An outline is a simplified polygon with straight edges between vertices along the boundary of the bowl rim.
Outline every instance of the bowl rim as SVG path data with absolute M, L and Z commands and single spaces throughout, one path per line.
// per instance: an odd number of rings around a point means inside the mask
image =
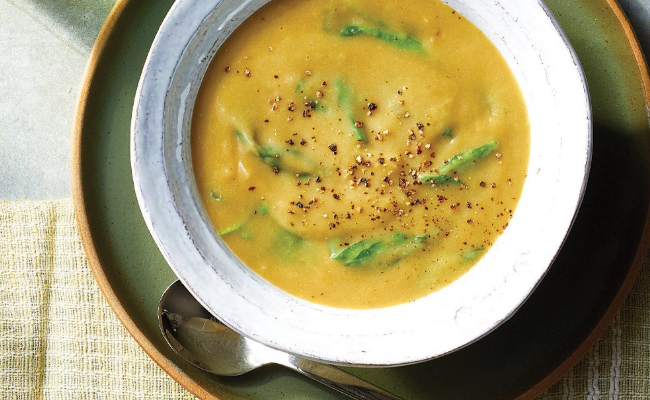
M 226 0 L 177 0 L 163 22 L 150 50 L 138 87 L 133 110 L 131 132 L 131 163 L 137 199 L 146 223 L 163 255 L 177 275 L 204 306 L 228 325 L 243 334 L 273 347 L 309 358 L 337 364 L 377 366 L 411 364 L 443 355 L 472 343 L 487 334 L 510 317 L 523 303 L 541 280 L 560 249 L 570 229 L 585 191 L 591 156 L 591 113 L 586 80 L 578 59 L 568 40 L 550 12 L 541 1 L 534 5 L 535 17 L 545 22 L 545 30 L 555 33 L 553 45 L 563 44 L 563 62 L 572 62 L 571 75 L 575 81 L 572 90 L 582 89 L 581 135 L 577 143 L 570 144 L 584 151 L 579 154 L 577 164 L 583 167 L 574 174 L 563 174 L 562 179 L 569 180 L 563 187 L 570 191 L 568 211 L 563 215 L 560 235 L 556 235 L 552 252 L 544 254 L 545 260 L 532 276 L 525 273 L 510 278 L 524 282 L 525 286 L 511 306 L 503 308 L 489 318 L 479 315 L 479 311 L 464 307 L 449 310 L 441 321 L 444 327 L 455 324 L 455 330 L 436 336 L 446 344 L 415 349 L 408 343 L 415 340 L 420 346 L 423 331 L 396 330 L 384 325 L 373 325 L 380 333 L 370 331 L 358 321 L 380 320 L 388 315 L 396 318 L 423 309 L 421 301 L 383 309 L 365 310 L 341 310 L 317 305 L 292 298 L 253 274 L 242 271 L 243 266 L 226 257 L 228 250 L 221 244 L 219 257 L 204 252 L 190 230 L 193 223 L 198 225 L 203 235 L 216 235 L 211 225 L 201 218 L 201 199 L 195 200 L 196 188 L 184 188 L 185 205 L 193 214 L 188 221 L 179 209 L 173 186 L 178 184 L 172 164 L 187 165 L 187 153 L 168 155 L 188 145 L 188 141 L 179 136 L 175 149 L 165 148 L 165 138 L 180 133 L 167 129 L 170 120 L 192 118 L 182 111 L 169 117 L 171 101 L 180 101 L 186 108 L 194 102 L 190 93 L 178 90 L 170 96 L 176 75 L 191 41 L 202 39 L 204 25 L 218 12 L 227 17 L 218 28 L 225 32 L 232 27 L 235 19 L 243 20 L 250 13 L 270 0 L 248 0 L 242 3 Z M 234 264 L 230 270 L 251 281 L 243 288 L 264 291 L 270 306 L 283 311 L 271 317 L 260 314 L 259 304 L 252 304 L 249 298 L 236 292 L 224 277 L 226 273 L 213 266 L 222 263 Z M 322 340 L 310 326 L 323 327 L 324 316 L 335 316 L 325 321 L 350 321 L 356 333 L 328 330 L 324 337 L 338 341 L 336 346 L 322 346 Z M 517 18 L 532 3 L 513 0 L 500 0 L 490 4 L 508 9 L 507 18 Z M 464 15 L 474 12 L 469 0 L 442 0 Z M 206 66 L 217 49 L 211 46 L 192 60 Z M 294 334 L 287 336 L 286 321 L 294 318 L 298 315 L 303 326 L 291 326 Z M 435 305 L 440 293 L 449 293 L 451 285 L 427 298 L 427 306 Z M 496 251 L 490 251 L 474 268 L 494 262 Z M 226 295 L 228 306 L 224 309 L 218 296 L 209 293 L 217 286 L 220 296 Z M 396 342 L 404 343 L 399 350 L 386 351 L 387 346 L 395 347 Z M 210 268 L 210 280 L 200 273 L 201 268 Z M 255 320 L 243 322 L 236 316 L 244 314 Z M 489 24 L 489 20 L 472 20 L 476 25 Z M 487 302 L 498 303 L 503 299 L 495 296 Z M 189 177 L 181 175 L 180 182 Z M 413 320 L 401 319 L 405 324 Z M 465 297 L 463 301 L 476 301 Z M 180 123 L 176 130 L 185 126 Z

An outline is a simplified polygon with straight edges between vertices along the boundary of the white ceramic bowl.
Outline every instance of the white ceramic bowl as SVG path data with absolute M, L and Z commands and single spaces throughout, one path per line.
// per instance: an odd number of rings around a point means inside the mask
M 218 237 L 206 214 L 194 181 L 190 145 L 190 130 L 193 106 L 201 80 L 215 52 L 234 29 L 268 0 L 177 0 L 164 21 L 151 48 L 140 82 L 133 111 L 131 153 L 132 167 L 138 201 L 151 233 L 172 269 L 204 306 L 233 329 L 270 346 L 306 357 L 336 364 L 375 365 L 402 365 L 434 358 L 456 350 L 482 337 L 511 316 L 534 290 L 552 263 L 568 233 L 584 192 L 590 162 L 591 136 L 590 104 L 584 76 L 577 58 L 554 18 L 540 0 L 444 0 L 451 6 L 468 18 L 494 42 L 510 65 L 522 89 L 528 109 L 531 126 L 531 148 L 528 175 L 519 204 L 507 229 L 475 267 L 451 285 L 417 301 L 384 309 L 350 310 L 325 307 L 293 297 L 265 281 L 240 262 Z

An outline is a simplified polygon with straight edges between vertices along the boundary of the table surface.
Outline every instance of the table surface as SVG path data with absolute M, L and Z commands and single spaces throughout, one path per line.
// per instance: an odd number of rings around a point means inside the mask
M 116 0 L 0 0 L 0 94 L 0 153 L 0 199 L 31 199 L 36 200 L 66 198 L 71 197 L 70 169 L 70 148 L 75 109 L 85 65 L 94 41 L 105 19 Z M 620 0 L 636 32 L 645 54 L 650 55 L 650 0 Z

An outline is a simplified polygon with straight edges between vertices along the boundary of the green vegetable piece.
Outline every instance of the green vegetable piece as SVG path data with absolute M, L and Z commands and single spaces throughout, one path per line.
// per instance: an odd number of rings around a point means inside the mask
M 453 134 L 453 132 L 451 128 L 447 128 L 442 134 L 442 136 L 449 137 L 451 137 Z
M 405 33 L 390 27 L 382 21 L 376 19 L 362 11 L 353 7 L 347 7 L 342 4 L 333 9 L 325 13 L 324 26 L 325 31 L 334 33 L 344 38 L 349 38 L 363 35 L 371 37 L 384 42 L 396 48 L 411 51 L 422 52 L 424 49 L 421 43 Z
M 365 134 L 361 128 L 357 126 L 357 122 L 355 118 L 353 116 L 349 116 L 349 119 L 351 123 L 354 134 L 358 141 L 367 142 L 367 139 Z
M 386 247 L 383 241 L 379 241 L 360 251 L 354 259 L 344 265 L 353 266 L 363 264 L 372 260 L 376 256 L 380 254 Z
M 281 163 L 279 158 L 281 151 L 271 146 L 266 146 L 264 147 L 258 147 L 257 155 L 261 158 L 264 163 L 273 168 L 281 168 Z
M 485 249 L 482 247 L 478 248 L 474 248 L 464 254 L 463 257 L 464 260 L 469 261 L 476 259 L 476 257 Z
M 281 149 L 271 146 L 266 146 L 258 148 L 259 155 L 263 162 L 272 168 L 277 168 L 277 172 L 287 172 L 297 176 L 302 179 L 307 178 L 315 174 L 321 167 L 315 162 L 304 155 L 301 151 L 293 149 Z
M 339 106 L 344 106 L 350 104 L 352 101 L 352 97 L 351 90 L 347 84 L 341 79 L 336 80 L 337 101 Z
M 284 171 L 298 175 L 300 177 L 308 177 L 313 175 L 312 171 L 319 167 L 312 161 L 305 158 L 303 153 L 298 150 L 292 149 L 282 149 L 272 146 L 260 146 L 251 135 L 244 131 L 237 130 L 235 132 L 240 141 L 254 154 L 260 158 L 264 163 L 280 172 Z
M 308 106 L 309 110 L 322 112 L 327 110 L 321 99 L 315 98 L 316 95 L 309 96 L 308 94 L 311 93 L 315 94 L 320 88 L 321 83 L 317 83 L 314 79 L 303 78 L 298 81 L 295 88 L 294 93 L 298 95 L 302 95 L 302 103 L 306 106 Z M 311 85 L 307 84 L 311 83 Z
M 270 211 L 270 207 L 268 203 L 266 202 L 261 202 L 256 208 L 255 210 L 258 215 L 262 216 L 266 215 Z
M 345 265 L 350 265 L 348 264 L 353 263 L 360 253 L 376 244 L 381 244 L 382 241 L 373 240 L 369 239 L 364 239 L 352 245 L 337 253 L 332 253 L 331 256 L 334 259 L 341 262 Z
M 268 203 L 263 202 L 256 206 L 250 214 L 246 215 L 243 219 L 239 221 L 219 232 L 218 231 L 219 236 L 224 236 L 233 232 L 240 230 L 249 220 L 253 215 L 258 215 L 263 216 L 269 213 L 270 208 Z M 242 237 L 252 234 L 245 232 L 241 233 Z
M 246 227 L 242 227 L 242 229 L 240 229 L 240 237 L 244 239 L 251 239 L 255 236 L 248 230 L 244 228 Z
M 321 102 L 317 101 L 315 103 L 315 110 L 320 111 L 327 111 L 327 109 Z
M 403 259 L 422 247 L 425 243 L 428 237 L 429 236 L 419 236 L 413 237 L 399 233 L 396 233 L 387 247 L 389 253 L 384 256 L 389 265 L 395 265 Z
M 419 180 L 423 182 L 442 183 L 460 183 L 460 181 L 452 176 L 451 173 L 470 166 L 483 159 L 498 148 L 498 142 L 495 140 L 477 148 L 455 155 L 445 164 L 439 169 L 437 174 L 423 174 L 419 175 Z
M 352 105 L 354 96 L 353 96 L 351 88 L 341 79 L 336 80 L 337 100 L 339 106 L 344 108 L 347 113 L 350 122 L 355 136 L 358 140 L 363 142 L 367 142 L 367 138 L 364 132 L 358 125 L 353 113 L 353 105 Z
M 446 164 L 439 170 L 442 173 L 450 172 L 477 162 L 481 160 L 498 148 L 498 142 L 494 140 L 475 149 L 464 152 L 456 155 Z
M 211 191 L 210 192 L 210 196 L 216 201 L 221 201 L 222 197 L 222 195 L 215 193 L 217 192 Z
M 349 37 L 364 33 L 361 27 L 350 25 L 345 27 L 340 31 L 340 35 L 344 37 Z
M 286 247 L 293 247 L 297 245 L 303 241 L 303 239 L 299 236 L 287 230 L 282 230 L 282 233 L 278 236 L 279 242 L 280 242 Z
M 259 147 L 255 140 L 253 138 L 248 132 L 238 130 L 235 132 L 238 138 L 248 149 L 256 155 L 259 155 L 259 150 L 258 152 Z
M 412 253 L 424 244 L 428 236 L 413 237 L 398 233 L 388 240 L 370 239 L 364 239 L 340 251 L 335 247 L 330 244 L 331 258 L 341 262 L 346 266 L 366 266 L 379 264 L 389 266 L 396 264 L 404 258 Z
M 296 254 L 304 240 L 300 236 L 296 235 L 289 231 L 285 229 L 281 228 L 279 233 L 276 236 L 274 242 L 275 243 L 274 248 L 278 255 L 285 259 L 295 259 Z
M 304 79 L 300 79 L 296 85 L 296 87 L 294 92 L 297 94 L 301 93 L 303 91 L 303 87 L 305 82 Z
M 458 184 L 463 183 L 458 179 L 449 175 L 439 174 L 434 175 L 430 175 L 420 176 L 420 180 L 424 182 L 430 182 L 436 184 Z
M 364 25 L 358 25 L 347 25 L 342 28 L 339 33 L 341 37 L 352 37 L 360 35 L 365 35 L 373 37 L 401 49 L 415 51 L 422 51 L 423 49 L 422 45 L 415 39 L 405 34 L 381 29 L 376 27 Z
M 248 218 L 243 219 L 245 220 L 238 221 L 238 222 L 223 230 L 219 232 L 219 236 L 224 236 L 231 233 L 236 231 L 239 229 L 247 222 Z

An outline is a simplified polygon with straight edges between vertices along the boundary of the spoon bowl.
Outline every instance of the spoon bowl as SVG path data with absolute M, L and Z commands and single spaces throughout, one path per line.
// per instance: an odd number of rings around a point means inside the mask
M 165 292 L 161 298 L 158 311 L 159 319 L 159 326 L 166 340 L 175 351 L 192 364 L 206 371 L 224 376 L 238 376 L 251 371 L 267 363 L 254 355 L 259 354 L 265 355 L 264 360 L 273 360 L 280 364 L 283 354 L 246 338 L 226 326 L 210 314 L 191 294 L 180 282 L 176 280 Z
M 180 281 L 175 281 L 166 290 L 161 297 L 158 308 L 159 327 L 168 344 L 182 357 L 191 364 L 208 372 L 223 376 L 240 376 L 266 364 L 278 364 L 294 370 L 352 398 L 372 400 L 396 400 L 400 398 L 357 377 L 330 365 L 316 362 L 274 349 L 241 335 L 225 325 L 207 311 L 183 285 Z

